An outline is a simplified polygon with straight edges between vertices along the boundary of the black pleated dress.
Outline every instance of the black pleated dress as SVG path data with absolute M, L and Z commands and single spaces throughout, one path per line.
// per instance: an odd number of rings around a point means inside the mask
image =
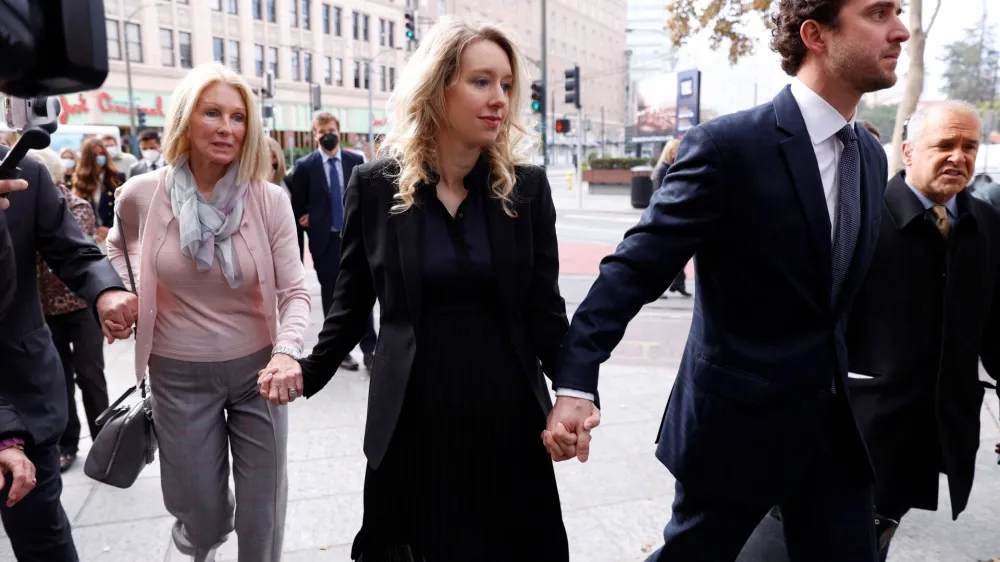
M 569 554 L 552 462 L 540 440 L 546 419 L 508 339 L 496 292 L 485 210 L 486 194 L 473 187 L 453 218 L 429 188 L 422 210 L 422 319 L 417 331 L 417 351 L 402 411 L 387 453 L 378 470 L 368 469 L 365 480 L 363 525 L 355 540 L 352 557 L 363 562 L 567 562 Z

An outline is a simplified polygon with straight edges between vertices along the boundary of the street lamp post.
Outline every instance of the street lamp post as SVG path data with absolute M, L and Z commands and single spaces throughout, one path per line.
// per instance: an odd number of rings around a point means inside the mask
M 154 2 L 141 5 L 124 18 L 123 22 L 124 26 L 125 61 L 126 69 L 127 88 L 130 128 L 131 132 L 130 139 L 130 144 L 133 155 L 138 154 L 139 152 L 136 127 L 136 114 L 134 106 L 134 96 L 133 91 L 130 54 L 127 25 L 138 13 L 146 8 L 159 4 L 159 2 Z

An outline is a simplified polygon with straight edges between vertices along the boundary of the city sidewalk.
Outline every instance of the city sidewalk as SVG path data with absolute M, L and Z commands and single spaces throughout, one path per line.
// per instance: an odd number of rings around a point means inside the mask
M 639 562 L 662 542 L 661 531 L 669 517 L 673 491 L 673 478 L 653 455 L 656 432 L 671 387 L 690 318 L 690 299 L 670 299 L 649 305 L 633 323 L 611 361 L 602 370 L 603 423 L 596 433 L 591 460 L 585 464 L 574 461 L 558 464 L 556 469 L 573 562 Z M 339 373 L 318 396 L 291 404 L 288 459 L 289 499 L 283 561 L 290 562 L 324 561 L 349 562 L 350 544 L 361 523 L 365 462 L 362 441 L 369 382 L 365 370 Z M 186 560 L 169 543 L 171 520 L 163 506 L 157 462 L 148 466 L 132 489 L 122 490 L 96 483 L 85 476 L 82 469 L 89 443 L 85 438 L 77 464 L 64 477 L 63 502 L 72 524 L 81 561 L 150 562 Z M 970 505 L 958 523 L 950 522 L 946 487 L 942 491 L 938 513 L 915 512 L 907 518 L 895 542 L 891 561 L 973 562 L 1000 555 L 1000 540 L 996 532 L 1000 518 L 1000 471 L 992 448 L 1000 438 L 997 399 L 991 393 L 982 414 L 982 438 L 977 477 Z M 106 346 L 107 380 L 112 399 L 133 383 L 133 342 L 129 341 Z M 561 282 L 570 305 L 583 296 L 591 279 L 585 276 L 569 276 Z M 235 535 L 220 549 L 219 561 L 237 561 Z M 322 318 L 316 310 L 306 347 L 312 347 Z M 8 542 L 0 540 L 0 561 L 14 561 Z M 314 298 L 318 303 L 318 286 L 310 269 L 309 277 Z

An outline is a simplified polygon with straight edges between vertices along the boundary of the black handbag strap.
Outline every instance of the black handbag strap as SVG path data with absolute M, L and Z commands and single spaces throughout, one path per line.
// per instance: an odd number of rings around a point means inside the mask
M 115 215 L 116 225 L 121 242 L 127 270 L 132 293 L 137 294 L 133 271 L 131 263 L 125 234 L 120 216 L 116 210 Z M 139 387 L 144 403 L 147 395 L 146 384 L 148 380 L 144 373 L 143 380 L 136 384 Z M 137 337 L 137 323 L 133 330 L 133 338 Z M 147 409 L 147 415 L 151 415 Z

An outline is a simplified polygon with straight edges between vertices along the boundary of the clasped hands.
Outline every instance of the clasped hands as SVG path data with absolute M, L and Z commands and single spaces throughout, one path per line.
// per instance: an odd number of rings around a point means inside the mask
M 124 340 L 130 338 L 133 332 L 133 326 L 137 323 L 139 303 L 138 297 L 133 293 L 120 289 L 111 289 L 100 294 L 96 302 L 96 308 L 102 331 L 108 343 L 112 343 L 116 340 Z
M 542 441 L 554 461 L 564 461 L 576 457 L 582 462 L 587 462 L 590 453 L 591 431 L 600 424 L 600 411 L 591 400 L 566 396 L 558 396 L 552 410 L 548 415 L 546 428 L 542 434 Z
M 274 405 L 285 405 L 302 396 L 304 391 L 304 387 L 301 367 L 297 360 L 288 355 L 281 353 L 275 353 L 266 367 L 258 372 L 258 386 L 262 397 Z

